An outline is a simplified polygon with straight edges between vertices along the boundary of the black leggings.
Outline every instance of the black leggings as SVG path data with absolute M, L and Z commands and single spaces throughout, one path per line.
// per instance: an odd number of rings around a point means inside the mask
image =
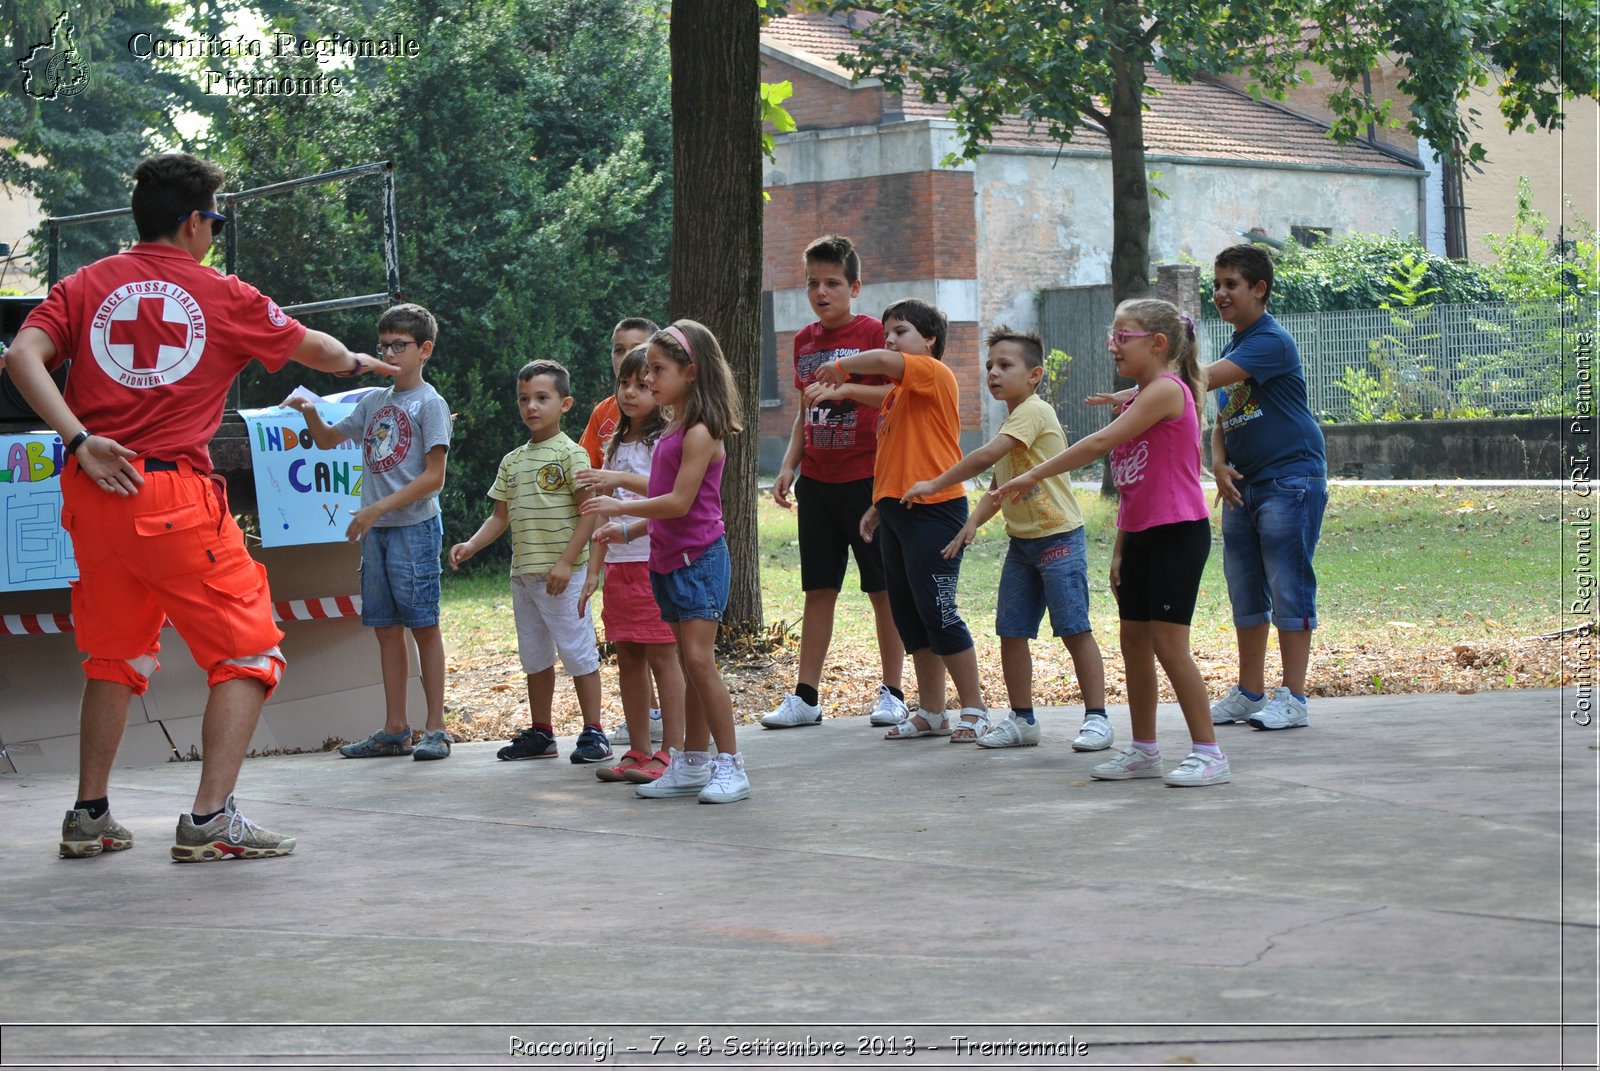
M 1116 592 L 1120 619 L 1130 621 L 1158 621 L 1187 625 L 1191 623 L 1199 587 L 1211 546 L 1211 533 L 1209 520 L 1194 520 L 1163 525 L 1124 534 L 1119 586 Z

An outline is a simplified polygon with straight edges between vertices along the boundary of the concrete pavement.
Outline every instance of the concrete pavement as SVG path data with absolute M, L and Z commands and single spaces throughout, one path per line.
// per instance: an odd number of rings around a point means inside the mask
M 989 752 L 936 739 L 887 742 L 861 716 L 783 732 L 740 727 L 754 796 L 733 806 L 642 799 L 565 760 L 498 763 L 495 744 L 459 745 L 444 763 L 287 756 L 247 761 L 238 792 L 245 815 L 301 841 L 289 859 L 179 866 L 167 861 L 176 814 L 189 804 L 199 767 L 182 762 L 116 771 L 112 811 L 136 836 L 133 850 L 84 861 L 55 858 L 56 833 L 75 786 L 68 774 L 0 777 L 0 1021 L 0 1064 L 184 1064 L 323 1063 L 430 1066 L 1077 1066 L 1199 1063 L 1214 1066 L 1596 1066 L 1596 729 L 1573 726 L 1555 691 L 1314 699 L 1310 729 L 1276 733 L 1221 727 L 1236 779 L 1231 785 L 1173 790 L 1156 781 L 1092 782 L 1087 770 L 1107 756 L 1071 752 L 1076 715 L 1045 709 L 1042 747 Z M 1169 767 L 1186 753 L 1181 715 L 1163 706 L 1159 729 Z M 1119 741 L 1129 736 L 1126 709 L 1112 710 Z

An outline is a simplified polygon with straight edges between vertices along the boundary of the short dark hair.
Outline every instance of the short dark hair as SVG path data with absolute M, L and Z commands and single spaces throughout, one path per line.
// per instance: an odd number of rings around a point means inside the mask
M 425 308 L 417 304 L 405 303 L 390 307 L 380 316 L 377 327 L 379 333 L 401 333 L 406 334 L 419 343 L 437 341 L 437 323 L 435 317 Z
M 907 298 L 894 302 L 885 309 L 881 318 L 885 322 L 891 319 L 897 319 L 909 324 L 925 337 L 931 340 L 931 356 L 942 360 L 948 333 L 948 321 L 945 313 L 932 304 L 917 299 Z
M 851 240 L 843 235 L 829 235 L 817 239 L 810 243 L 804 251 L 803 258 L 807 265 L 817 261 L 841 265 L 847 282 L 853 284 L 860 280 L 860 258 Z
M 653 321 L 644 317 L 626 317 L 618 322 L 613 329 L 612 333 L 613 337 L 622 332 L 634 330 L 645 332 L 650 335 L 654 335 L 661 328 Z
M 564 365 L 553 360 L 541 359 L 529 362 L 522 367 L 517 375 L 519 383 L 528 381 L 537 376 L 550 376 L 559 395 L 564 398 L 570 396 L 570 373 Z
M 1030 369 L 1044 366 L 1044 350 L 1042 337 L 1036 332 L 1018 332 L 1003 323 L 995 326 L 985 339 L 985 346 L 991 349 L 998 343 L 1011 342 L 1019 344 L 1022 349 L 1025 366 Z
M 1252 288 L 1256 283 L 1264 280 L 1267 285 L 1266 295 L 1270 296 L 1274 278 L 1273 260 L 1267 251 L 1254 244 L 1237 244 L 1226 248 L 1217 255 L 1214 262 L 1214 268 L 1232 268 L 1238 271 Z
M 133 173 L 134 187 L 131 198 L 131 205 L 137 233 L 141 241 L 153 241 L 175 235 L 184 219 L 197 210 L 212 211 L 215 207 L 215 195 L 225 179 L 223 171 L 215 165 L 187 153 L 165 153 L 147 157 L 137 165 Z

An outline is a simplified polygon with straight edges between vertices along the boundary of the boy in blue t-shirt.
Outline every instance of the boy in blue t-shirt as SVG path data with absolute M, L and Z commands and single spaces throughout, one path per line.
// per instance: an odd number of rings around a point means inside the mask
M 1244 721 L 1261 730 L 1307 726 L 1306 677 L 1313 631 L 1317 626 L 1313 557 L 1327 500 L 1325 442 L 1309 406 L 1302 365 L 1294 339 L 1265 308 L 1274 277 L 1270 255 L 1254 245 L 1235 245 L 1220 252 L 1214 262 L 1213 300 L 1221 318 L 1235 328 L 1234 336 L 1217 361 L 1207 367 L 1208 387 L 1218 390 L 1218 418 L 1212 433 L 1213 467 L 1222 513 L 1225 570 L 1239 650 L 1239 683 L 1211 709 L 1216 724 Z M 1276 623 L 1283 666 L 1282 685 L 1268 692 L 1265 682 L 1265 656 L 1270 626 Z

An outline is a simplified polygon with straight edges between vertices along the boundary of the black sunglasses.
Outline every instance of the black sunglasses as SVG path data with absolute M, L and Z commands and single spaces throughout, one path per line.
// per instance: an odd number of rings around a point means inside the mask
M 212 220 L 213 224 L 212 231 L 214 237 L 220 235 L 228 222 L 228 217 L 216 212 L 208 210 L 198 210 L 201 217 Z M 186 222 L 193 213 L 187 213 L 179 217 L 179 223 Z

